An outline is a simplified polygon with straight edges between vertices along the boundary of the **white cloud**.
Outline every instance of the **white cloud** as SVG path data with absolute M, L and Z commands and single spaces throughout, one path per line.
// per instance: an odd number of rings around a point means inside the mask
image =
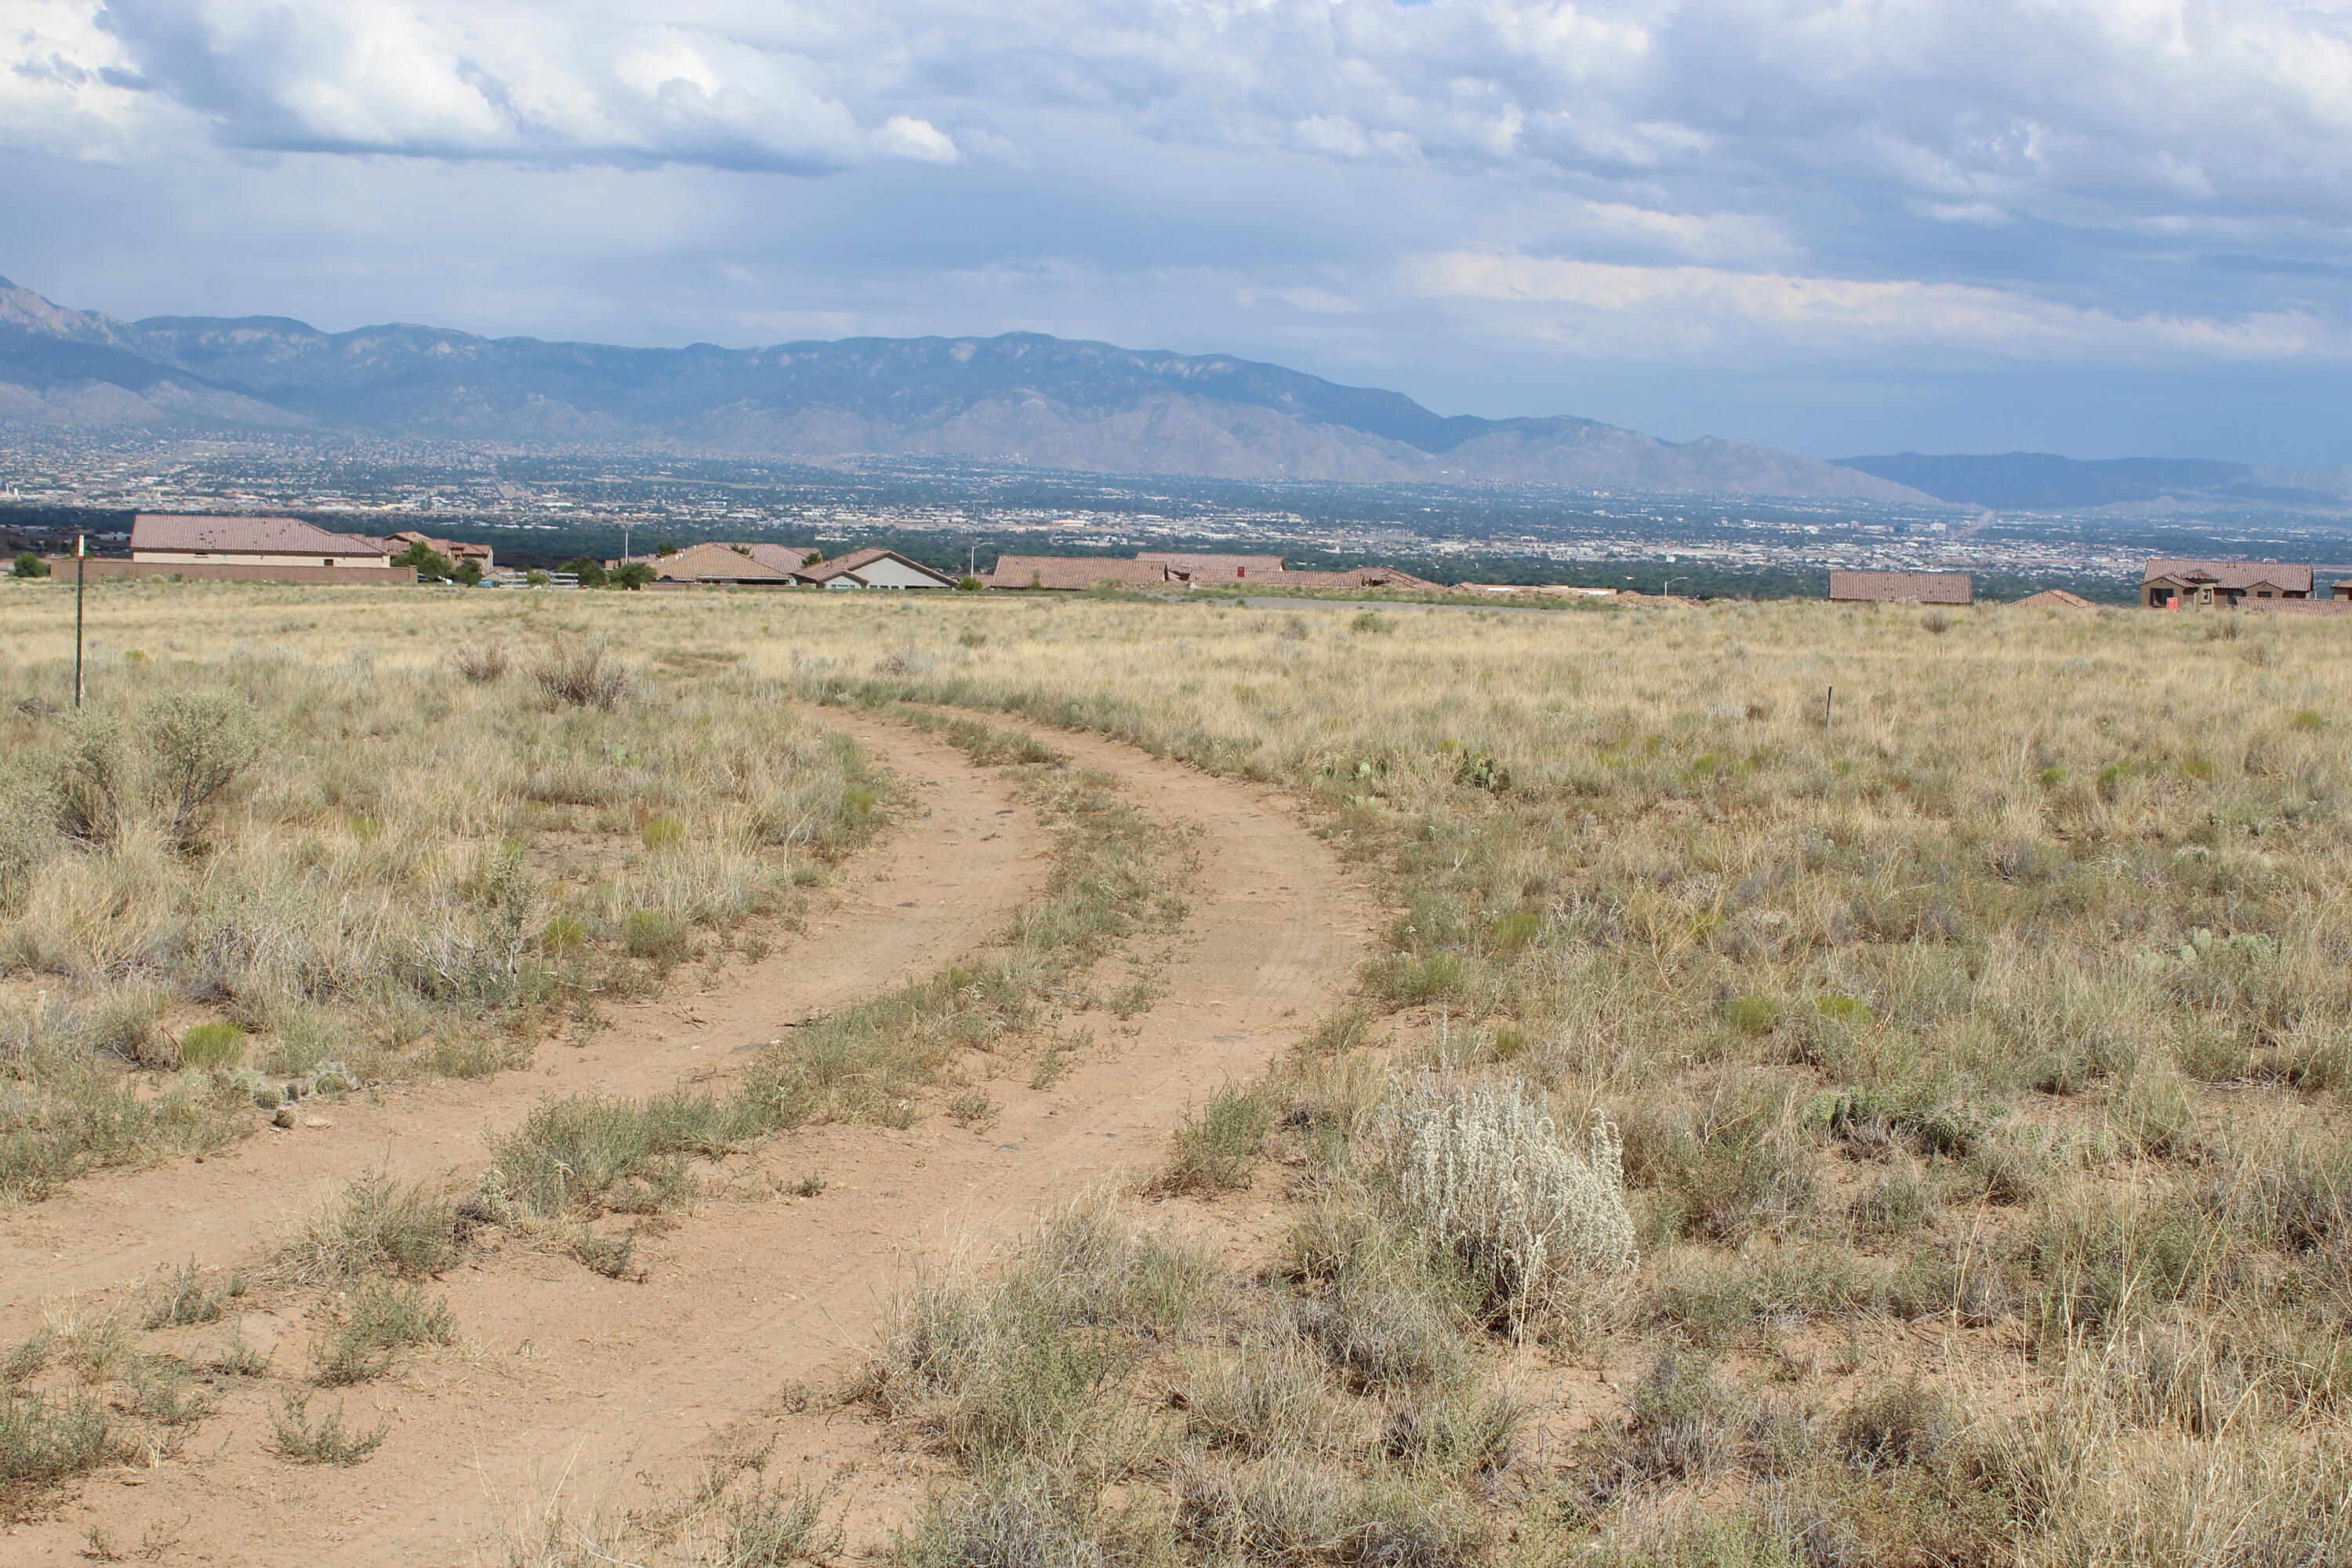
M 1735 356 L 1740 364 L 1865 354 L 1874 359 L 1927 351 L 1950 361 L 2092 359 L 2106 363 L 2188 359 L 2282 361 L 2336 358 L 2352 348 L 2352 334 L 2339 322 L 2295 312 L 2268 310 L 2229 319 L 2156 312 L 2131 315 L 2048 301 L 2013 291 L 1946 282 L 1853 279 L 1689 266 L 1640 267 L 1537 257 L 1453 251 L 1412 258 L 1398 269 L 1406 288 L 1428 299 L 1476 300 L 1507 309 L 1507 331 L 1541 331 L 1558 339 L 1622 353 L 1639 346 L 1703 360 Z
M 873 137 L 875 147 L 886 154 L 932 163 L 952 163 L 961 156 L 953 140 L 925 120 L 898 114 L 886 121 Z
M 639 311 L 642 331 L 726 337 L 753 278 L 783 311 L 824 310 L 862 330 L 967 330 L 1005 321 L 1280 356 L 1329 351 L 1357 367 L 1449 363 L 1469 396 L 1486 397 L 1483 354 L 1540 387 L 1570 350 L 1621 378 L 1664 363 L 1754 374 L 1790 364 L 1826 379 L 2081 363 L 2306 367 L 2344 351 L 2352 328 L 2352 4 L 2335 0 L 0 0 L 0 150 L 165 172 L 159 184 L 239 192 L 246 210 L 188 203 L 194 239 L 155 236 L 157 258 L 206 249 L 232 274 L 257 224 L 336 244 L 314 195 L 312 181 L 365 209 L 389 190 L 499 191 L 429 216 L 437 235 L 465 234 L 485 275 L 509 255 L 555 270 L 584 328 Z M 416 275 L 352 251 L 337 257 L 354 320 L 402 312 Z M 732 279 L 705 326 L 688 285 L 644 304 L 667 257 L 678 279 Z M 583 210 L 559 247 L 541 247 L 522 212 L 567 211 L 558 186 Z M 813 177 L 769 182 L 749 201 L 736 172 Z

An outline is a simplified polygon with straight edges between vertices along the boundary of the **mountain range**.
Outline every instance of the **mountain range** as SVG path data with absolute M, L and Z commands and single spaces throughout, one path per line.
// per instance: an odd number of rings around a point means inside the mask
M 152 317 L 135 321 L 66 308 L 0 278 L 0 421 L 164 428 L 352 430 L 501 442 L 608 443 L 815 461 L 877 455 L 948 458 L 1107 473 L 1265 480 L 1540 484 L 1590 490 L 1760 496 L 2040 510 L 2280 507 L 2344 511 L 2352 501 L 2352 468 L 2276 469 L 2203 459 L 2076 460 L 2049 454 L 1862 456 L 1828 461 L 1710 437 L 1678 444 L 1586 418 L 1441 416 L 1398 392 L 1345 385 L 1276 365 L 1224 355 L 1185 355 L 1034 333 L 791 342 L 759 348 L 628 348 L 393 324 L 331 333 L 286 317 Z
M 1654 492 L 1747 494 L 1920 503 L 1919 490 L 1858 468 L 1711 437 L 1677 444 L 1588 419 L 1443 417 L 1397 392 L 1348 386 L 1276 365 L 1223 355 L 1182 355 L 1024 332 L 983 338 L 854 339 L 734 350 L 706 344 L 661 350 L 481 336 L 446 329 L 394 324 L 331 333 L 286 318 L 155 317 L 134 321 L 71 310 L 0 279 L 0 419 L 85 425 L 345 429 L 502 441 L 661 443 L 706 451 L 810 459 L 888 454 L 1014 462 L 1060 469 L 1253 479 L 1526 483 Z

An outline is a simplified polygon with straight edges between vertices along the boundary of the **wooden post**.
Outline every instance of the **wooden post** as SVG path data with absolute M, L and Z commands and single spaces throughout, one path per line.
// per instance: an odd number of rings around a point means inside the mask
M 1832 731 L 1834 710 L 1834 685 L 1828 687 L 1825 700 L 1824 730 L 1825 735 Z

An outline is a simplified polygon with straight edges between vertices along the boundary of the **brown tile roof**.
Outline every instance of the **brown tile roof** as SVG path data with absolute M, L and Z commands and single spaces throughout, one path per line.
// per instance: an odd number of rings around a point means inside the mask
M 657 579 L 686 582 L 734 582 L 786 585 L 794 581 L 792 573 L 764 563 L 725 544 L 703 542 L 688 547 L 672 555 L 650 559 Z
M 1833 570 L 1831 574 L 1829 598 L 1834 602 L 1916 602 L 1933 605 L 1968 605 L 1973 602 L 1972 577 L 1965 573 L 1916 573 Z
M 1366 566 L 1340 571 L 1286 571 L 1249 582 L 1271 587 L 1314 588 L 1360 588 L 1433 589 L 1441 586 L 1394 568 Z
M 1136 558 L 1140 561 L 1163 563 L 1191 576 L 1196 583 L 1248 578 L 1253 580 L 1285 571 L 1284 557 L 1276 555 L 1202 553 L 1159 552 L 1140 552 Z
M 797 575 L 810 556 L 820 552 L 814 545 L 793 545 L 764 542 L 751 543 L 747 546 L 751 558 L 763 564 Z
M 895 561 L 907 567 L 951 583 L 952 578 L 894 551 L 880 547 L 866 547 L 839 557 L 799 569 L 797 575 L 803 583 L 823 584 L 845 574 L 854 574 L 860 569 L 886 560 Z
M 1084 591 L 1103 581 L 1136 585 L 1164 585 L 1171 581 L 1173 571 L 1165 562 L 1114 558 L 1000 555 L 987 583 L 991 588 L 1010 589 L 1035 588 Z
M 492 548 L 485 545 L 434 538 L 415 530 L 401 530 L 388 535 L 384 542 L 398 553 L 410 544 L 419 542 L 448 558 L 454 563 L 468 558 L 488 563 L 493 557 Z
M 2309 592 L 2313 585 L 2314 569 L 2308 564 L 2158 558 L 2148 559 L 2143 574 L 2143 586 L 2168 582 L 2183 585 L 2242 591 L 2257 586 L 2269 586 L 2284 592 Z
M 2088 600 L 2070 591 L 2060 588 L 2050 588 L 2036 593 L 2015 602 L 2015 607 L 2046 607 L 2091 609 L 2098 607 Z
M 308 521 L 291 518 L 209 514 L 138 513 L 133 520 L 130 549 L 177 552 L 323 554 L 390 553 L 387 542 L 369 536 L 331 532 Z

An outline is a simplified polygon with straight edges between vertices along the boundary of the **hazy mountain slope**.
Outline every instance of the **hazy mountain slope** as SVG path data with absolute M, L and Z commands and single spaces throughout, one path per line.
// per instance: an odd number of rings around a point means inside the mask
M 1677 445 L 1584 419 L 1443 417 L 1396 392 L 1341 385 L 1300 372 L 1224 355 L 1191 356 L 1022 332 L 988 338 L 856 339 L 733 350 L 705 344 L 660 350 L 499 338 L 399 323 L 331 334 L 289 318 L 153 318 L 133 322 L 65 309 L 0 279 L 0 416 L 67 421 L 307 423 L 464 438 L 677 443 L 751 454 L 821 458 L 871 454 L 937 455 L 1096 471 L 1249 479 L 1539 482 L 1584 489 L 1746 493 L 1920 502 L 1918 491 L 1861 469 L 1712 438 Z
M 2210 459 L 2139 458 L 2085 460 L 2022 451 L 1996 455 L 1932 455 L 1911 453 L 1836 459 L 1837 464 L 1903 484 L 1946 501 L 2015 510 L 2063 510 L 2168 501 L 2335 506 L 2352 494 L 2352 468 L 2273 469 Z

